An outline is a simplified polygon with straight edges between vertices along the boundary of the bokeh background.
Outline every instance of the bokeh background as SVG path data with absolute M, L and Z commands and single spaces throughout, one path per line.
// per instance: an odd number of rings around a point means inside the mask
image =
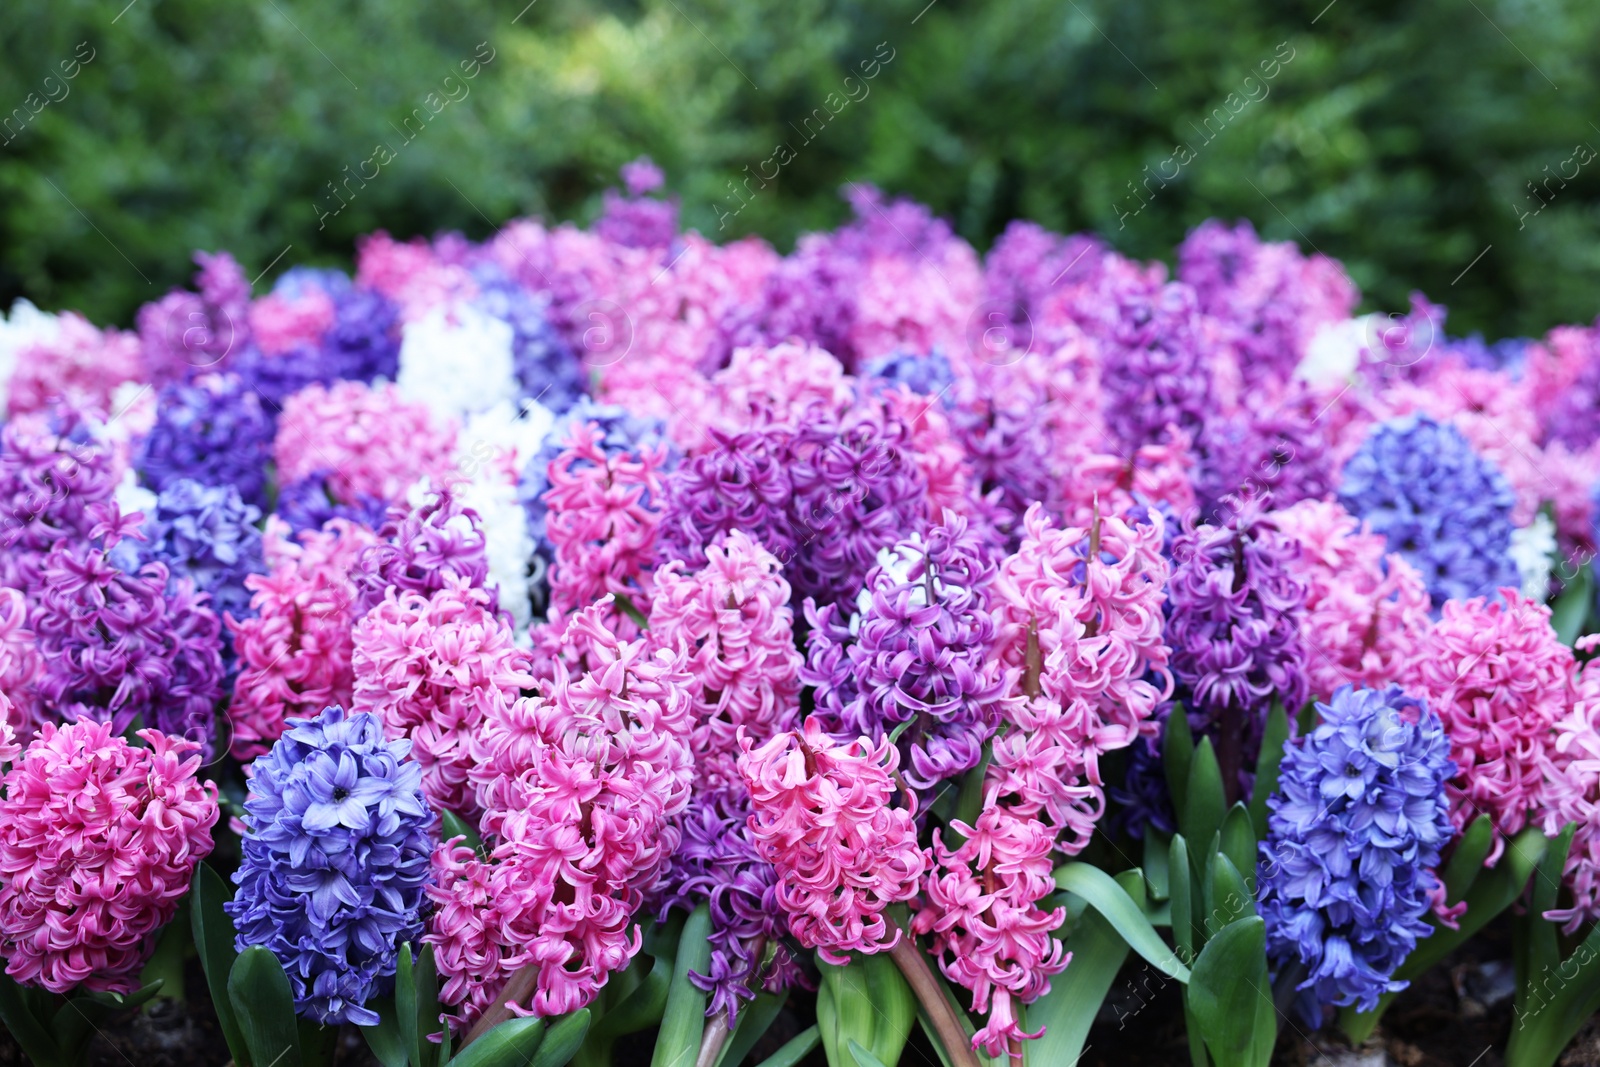
M 757 233 L 787 251 L 799 232 L 836 225 L 849 213 L 838 188 L 856 179 L 929 203 L 982 251 L 1015 216 L 1062 231 L 1093 230 L 1132 255 L 1162 258 L 1204 217 L 1250 218 L 1265 236 L 1312 246 L 1345 262 L 1372 310 L 1403 309 L 1413 288 L 1449 305 L 1451 334 L 1534 335 L 1559 322 L 1588 322 L 1600 309 L 1600 5 L 1588 0 L 919 0 L 641 0 L 637 2 L 300 0 L 9 0 L 0 7 L 0 306 L 22 295 L 49 309 L 77 308 L 99 323 L 130 325 L 135 308 L 192 275 L 191 249 L 231 249 L 263 289 L 290 263 L 350 264 L 355 236 L 381 227 L 399 238 L 456 229 L 478 239 L 518 214 L 590 221 L 622 163 L 646 153 L 663 166 L 687 226 L 724 237 Z M 362 167 L 382 142 L 396 152 L 335 216 L 331 186 Z M 439 109 L 406 142 L 401 123 L 432 94 Z M 471 81 L 459 81 L 461 61 L 492 55 Z M 729 184 L 778 172 L 743 198 Z M 1169 164 L 1181 142 L 1193 158 Z

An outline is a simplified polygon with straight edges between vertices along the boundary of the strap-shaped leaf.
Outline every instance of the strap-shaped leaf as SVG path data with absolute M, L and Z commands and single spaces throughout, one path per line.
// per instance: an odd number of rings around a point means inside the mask
M 753 1001 L 741 1006 L 738 1011 L 735 1028 L 718 1059 L 716 1067 L 739 1067 L 747 1057 L 751 1049 L 768 1031 L 787 1001 L 788 991 L 784 990 L 778 993 L 759 992 Z
M 452 811 L 443 811 L 441 818 L 441 841 L 449 841 L 459 837 L 464 838 L 465 845 L 481 855 L 483 851 L 483 844 L 476 828 Z
M 1254 893 L 1248 888 L 1243 877 L 1225 853 L 1217 852 L 1212 855 L 1208 870 L 1208 881 L 1210 888 L 1208 896 L 1209 912 L 1204 920 L 1208 937 L 1213 936 L 1242 918 L 1256 914 Z
M 1263 736 L 1249 807 L 1249 813 L 1257 840 L 1263 840 L 1267 837 L 1268 799 L 1277 789 L 1281 764 L 1289 737 L 1289 726 L 1287 716 L 1280 699 L 1274 697 Z
M 691 914 L 684 925 L 676 956 L 674 971 L 652 1059 L 652 1067 L 692 1067 L 698 1054 L 704 1030 L 707 994 L 694 985 L 689 976 L 690 972 L 705 974 L 710 970 L 710 919 L 707 905 L 702 903 Z
M 659 1024 L 665 1010 L 674 970 L 678 941 L 681 937 L 684 915 L 675 911 L 667 921 L 656 929 L 655 936 L 646 936 L 645 951 L 651 953 L 648 967 L 636 986 L 616 1003 L 608 1007 L 594 1024 L 590 1039 L 592 1049 L 597 1041 L 607 1048 L 619 1037 Z
M 816 1048 L 820 1041 L 819 1026 L 813 1025 L 802 1032 L 761 1063 L 758 1067 L 795 1067 Z
M 571 1061 L 582 1045 L 591 1023 L 591 1012 L 585 1008 L 567 1014 L 549 1025 L 541 1046 L 527 1067 L 563 1067 Z M 461 1062 L 457 1059 L 449 1061 L 452 1065 Z
M 1221 830 L 1227 809 L 1226 798 L 1220 770 L 1210 738 L 1203 738 L 1196 749 L 1188 780 L 1184 816 L 1179 822 L 1184 836 L 1197 847 L 1208 845 Z M 1191 863 L 1204 858 L 1191 855 Z M 1197 873 L 1203 873 L 1204 865 L 1202 861 Z
M 46 1022 L 37 1017 L 21 986 L 0 971 L 0 1020 L 28 1057 L 38 1067 L 55 1067 L 59 1064 L 64 1064 L 59 1047 Z
M 1139 906 L 1122 886 L 1106 873 L 1087 863 L 1071 862 L 1055 869 L 1054 875 L 1057 887 L 1082 897 L 1105 918 L 1132 949 L 1164 973 L 1181 981 L 1188 981 L 1189 970 L 1161 939 Z
M 544 1040 L 547 1024 L 543 1018 L 518 1017 L 506 1020 L 476 1039 L 456 1057 L 450 1061 L 453 1067 L 523 1067 L 533 1059 Z
M 865 978 L 870 1005 L 878 1017 L 870 1048 L 872 1053 L 888 1063 L 897 1063 L 917 1021 L 917 999 L 907 980 L 888 952 L 862 958 L 845 971 L 844 985 L 847 990 L 851 988 L 854 973 L 858 971 Z M 937 1035 L 932 1035 L 929 1039 L 937 1043 Z M 907 942 L 915 949 L 915 942 Z
M 1165 835 L 1159 833 L 1151 827 L 1147 827 L 1144 834 L 1142 871 L 1145 877 L 1150 897 L 1158 902 L 1168 900 L 1171 892 L 1169 871 L 1170 839 Z
M 1242 802 L 1235 804 L 1224 819 L 1221 840 L 1221 849 L 1244 880 L 1252 896 L 1255 891 L 1257 856 L 1257 838 L 1253 821 L 1248 809 Z
M 1506 1054 L 1507 1067 L 1551 1067 L 1571 1040 L 1600 1007 L 1600 925 L 1549 975 L 1535 973 L 1520 994 Z M 1527 985 L 1539 993 L 1536 997 L 1527 995 Z
M 1258 916 L 1249 916 L 1232 923 L 1208 941 L 1197 960 L 1186 991 L 1186 1001 L 1192 1022 L 1197 1026 L 1216 1067 L 1264 1067 L 1270 1059 L 1272 1039 L 1275 1035 L 1275 1019 L 1266 969 L 1264 923 Z
M 869 1050 L 863 1047 L 852 1037 L 848 1042 L 848 1048 L 857 1067 L 885 1067 L 884 1063 Z
M 1585 563 L 1560 595 L 1551 610 L 1551 623 L 1563 644 L 1572 646 L 1583 633 L 1595 596 L 1595 581 L 1592 563 Z
M 1051 981 L 1050 991 L 1027 1007 L 1029 1029 L 1045 1028 L 1040 1038 L 1024 1043 L 1027 1067 L 1077 1063 L 1088 1032 L 1129 951 L 1127 943 L 1098 909 L 1090 908 L 1085 911 L 1065 940 L 1065 947 L 1073 955 L 1069 966 Z
M 237 956 L 235 948 L 235 928 L 222 906 L 232 897 L 221 877 L 205 861 L 196 865 L 190 896 L 191 932 L 220 1028 L 236 1067 L 251 1067 L 250 1054 L 228 994 L 228 981 Z
M 401 946 L 398 954 L 395 997 L 399 1032 L 413 1067 L 430 1067 L 443 1062 L 442 1049 L 428 1040 L 429 1035 L 440 1030 L 440 1007 L 437 994 L 437 974 L 431 945 L 425 945 L 413 963 L 411 945 L 407 943 Z
M 1175 702 L 1164 726 L 1163 749 L 1163 764 L 1170 797 L 1178 817 L 1180 829 L 1184 826 L 1185 808 L 1188 792 L 1188 783 L 1194 755 L 1194 744 L 1185 709 L 1180 702 Z
M 369 1049 L 384 1067 L 408 1067 L 409 1057 L 399 1029 L 395 1004 L 391 998 L 381 998 L 369 1002 L 367 1006 L 379 1014 L 379 1023 L 360 1028 Z
M 228 994 L 254 1063 L 263 1067 L 301 1067 L 302 1062 L 298 1028 L 289 981 L 276 957 L 265 947 L 253 946 L 240 953 L 234 964 L 228 980 Z
M 1442 880 L 1445 886 L 1447 901 L 1452 904 L 1459 902 L 1483 870 L 1483 865 L 1493 844 L 1494 832 L 1492 820 L 1488 815 L 1479 815 L 1456 840 L 1454 851 L 1446 867 Z
M 1195 958 L 1195 936 L 1193 924 L 1193 891 L 1191 877 L 1191 870 L 1186 841 L 1180 833 L 1173 837 L 1170 844 L 1169 867 L 1171 914 L 1171 927 L 1178 955 L 1183 962 L 1191 964 Z

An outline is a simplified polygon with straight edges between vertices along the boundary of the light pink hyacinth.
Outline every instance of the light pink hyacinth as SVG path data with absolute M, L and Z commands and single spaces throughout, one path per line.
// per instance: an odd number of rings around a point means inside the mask
M 266 752 L 281 734 L 289 717 L 314 717 L 329 705 L 348 706 L 352 692 L 352 628 L 356 590 L 348 575 L 358 553 L 376 540 L 370 530 L 343 519 L 334 519 L 322 530 L 301 532 L 298 543 L 287 540 L 282 523 L 270 519 L 263 547 L 270 573 L 246 577 L 245 586 L 253 592 L 251 604 L 257 615 L 242 621 L 227 618 L 241 666 L 228 712 L 234 757 L 244 762 Z
M 456 428 L 453 424 L 438 425 L 426 406 L 405 401 L 394 384 L 369 385 L 342 380 L 329 387 L 313 384 L 288 398 L 280 415 L 274 449 L 280 483 L 286 484 L 327 471 L 328 486 L 343 502 L 354 502 L 364 495 L 396 504 L 404 499 L 407 490 L 423 477 L 440 483 L 454 471 Z
M 507 702 L 515 700 L 521 689 L 535 686 L 529 653 L 517 648 L 510 628 L 490 610 L 491 595 L 461 579 L 427 597 L 415 592 L 399 593 L 394 589 L 356 625 L 353 640 L 353 711 L 377 714 L 391 738 L 410 738 L 414 757 L 422 767 L 423 789 L 431 805 L 469 818 L 478 812 L 468 773 L 476 762 L 472 747 L 493 689 Z
M 19 982 L 63 994 L 79 986 L 94 990 L 132 992 L 161 927 L 171 920 L 190 885 L 194 868 L 212 849 L 211 829 L 218 817 L 215 784 L 197 781 L 201 746 L 148 729 L 138 733 L 148 747 L 135 747 L 111 733 L 111 724 L 85 720 L 62 727 L 49 722 L 4 778 L 0 814 L 0 950 L 7 959 L 6 973 Z
M 572 681 L 557 677 L 547 695 L 508 697 L 499 689 L 490 689 L 486 719 L 478 738 L 479 765 L 470 775 L 485 813 L 480 823 L 492 851 L 486 861 L 461 845 L 442 844 L 433 857 L 437 885 L 428 891 L 437 906 L 426 940 L 433 945 L 445 982 L 440 999 L 460 1009 L 455 1025 L 467 1026 L 493 1004 L 512 974 L 528 966 L 538 970 L 530 999 L 507 1003 L 517 1015 L 551 1016 L 589 1004 L 612 972 L 625 967 L 642 945 L 634 917 L 646 895 L 656 889 L 681 835 L 674 821 L 687 805 L 694 765 L 689 747 L 691 678 L 683 650 L 648 649 L 644 641 L 620 642 L 603 625 L 610 605 L 602 601 L 572 618 L 598 664 L 595 670 Z
M 8 698 L 4 719 L 11 727 L 17 739 L 23 742 L 29 741 L 38 718 L 37 696 L 33 687 L 43 670 L 43 661 L 37 649 L 34 636 L 27 626 L 26 598 L 20 590 L 0 586 L 0 693 Z
M 1503 603 L 1482 598 L 1444 603 L 1441 617 L 1419 640 L 1402 684 L 1409 694 L 1424 698 L 1444 723 L 1459 772 L 1449 787 L 1455 826 L 1464 827 L 1481 813 L 1490 815 L 1498 832 L 1488 863 L 1496 862 L 1503 848 L 1503 838 L 1521 831 L 1542 790 L 1542 767 L 1555 737 L 1553 728 L 1572 703 L 1573 655 L 1552 630 L 1549 609 L 1511 589 L 1502 589 Z
M 252 339 L 263 352 L 271 356 L 283 355 L 300 345 L 316 346 L 335 320 L 335 309 L 331 297 L 320 288 L 308 286 L 293 298 L 280 292 L 272 292 L 255 301 L 251 306 L 248 317 Z
M 113 413 L 112 395 L 121 383 L 144 378 L 146 372 L 137 335 L 113 329 L 101 331 L 76 312 L 62 312 L 51 335 L 23 348 L 17 355 L 17 366 L 10 379 L 8 405 L 12 416 L 43 411 L 54 401 L 62 401 L 75 408 L 96 412 L 103 417 Z
M 883 915 L 889 905 L 915 898 L 929 859 L 918 846 L 912 810 L 891 806 L 899 755 L 887 738 L 874 743 L 864 737 L 847 744 L 836 744 L 811 717 L 802 730 L 782 733 L 755 747 L 748 734 L 741 734 L 739 768 L 750 791 L 753 811 L 749 825 L 758 852 L 778 873 L 777 897 L 796 939 L 832 964 L 846 965 L 851 951 L 872 954 L 894 948 L 903 932 Z
M 1066 836 L 1058 846 L 1070 856 L 1084 848 L 1105 805 L 1098 759 L 1157 731 L 1153 713 L 1173 688 L 1163 636 L 1163 588 L 1171 567 L 1161 552 L 1163 520 L 1154 510 L 1138 525 L 1113 515 L 1101 515 L 1087 527 L 1053 527 L 1036 504 L 1024 517 L 1025 535 L 1017 552 L 1002 562 L 992 593 L 998 631 L 996 651 L 1004 665 L 1015 670 L 1020 689 L 1008 713 L 1013 727 L 995 741 L 986 797 L 1001 797 L 1020 814 L 1037 815 Z
M 1593 660 L 1574 676 L 1572 707 L 1556 722 L 1554 740 L 1542 761 L 1543 783 L 1538 805 L 1542 831 L 1552 838 L 1570 823 L 1576 828 L 1565 866 L 1565 881 L 1572 894 L 1572 906 L 1547 912 L 1545 917 L 1563 923 L 1565 932 L 1572 933 L 1585 921 L 1600 918 L 1600 669 Z M 1580 648 L 1600 644 L 1600 637 L 1592 636 L 1580 642 Z
M 793 727 L 799 714 L 799 672 L 803 659 L 795 644 L 788 586 L 777 558 L 741 530 L 734 530 L 705 550 L 707 562 L 702 569 L 687 574 L 683 561 L 668 562 L 656 574 L 649 633 L 653 643 L 685 644 L 690 652 L 688 666 L 696 681 L 692 699 L 695 721 L 691 739 L 698 783 L 710 788 L 739 780 L 737 735 L 742 729 L 759 742 Z
M 972 993 L 971 1010 L 989 1015 L 987 1023 L 972 1040 L 994 1058 L 1015 1049 L 1018 1041 L 1040 1037 L 1044 1028 L 1030 1034 L 1021 1029 L 1013 1001 L 1028 1004 L 1050 991 L 1050 978 L 1065 968 L 1072 957 L 1051 934 L 1065 918 L 1064 907 L 1047 912 L 1038 905 L 1057 891 L 1052 875 L 1054 832 L 1042 822 L 993 805 L 983 810 L 974 827 L 955 819 L 950 825 L 967 839 L 958 849 L 949 849 L 934 830 L 935 866 L 927 878 L 925 897 L 914 905 L 913 933 L 932 936 L 932 950 L 946 976 Z
M 1385 554 L 1386 538 L 1372 533 L 1336 501 L 1304 500 L 1274 515 L 1281 530 L 1299 543 L 1298 553 L 1288 561 L 1290 572 L 1306 587 L 1306 607 L 1300 631 L 1307 650 L 1307 672 L 1312 696 L 1326 700 L 1342 684 L 1379 689 L 1395 679 L 1412 655 L 1416 640 L 1430 626 L 1430 597 L 1419 573 L 1397 553 Z

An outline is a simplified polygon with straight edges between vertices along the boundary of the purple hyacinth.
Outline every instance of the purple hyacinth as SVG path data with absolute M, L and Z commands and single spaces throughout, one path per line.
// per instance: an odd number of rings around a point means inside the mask
M 711 994 L 706 1013 L 709 1018 L 726 1011 L 730 1029 L 737 1024 L 740 1001 L 754 999 L 757 988 L 772 992 L 806 985 L 804 976 L 786 940 L 787 922 L 777 902 L 776 872 L 757 852 L 748 827 L 751 810 L 748 794 L 742 783 L 708 793 L 695 793 L 681 819 L 683 835 L 668 874 L 658 913 L 663 920 L 672 908 L 691 910 L 701 902 L 709 904 L 711 957 L 708 974 L 690 973 L 690 980 L 700 989 Z
M 221 623 L 204 596 L 184 577 L 170 583 L 166 566 L 154 561 L 130 575 L 115 565 L 110 555 L 132 527 L 112 502 L 89 509 L 95 524 L 86 538 L 61 541 L 44 557 L 31 595 L 27 622 L 36 635 L 45 670 L 37 685 L 41 703 L 70 721 L 86 718 L 111 722 L 119 734 L 140 718 L 145 726 L 210 745 L 215 705 L 222 695 Z
M 1142 840 L 1147 828 L 1166 835 L 1176 832 L 1177 824 L 1165 775 L 1165 769 L 1159 745 L 1150 739 L 1139 738 L 1127 750 L 1122 784 L 1108 787 L 1108 797 L 1118 805 L 1112 826 L 1125 830 L 1134 840 Z M 1162 714 L 1163 734 L 1166 715 Z
M 1233 507 L 1222 523 L 1191 525 L 1176 538 L 1171 549 L 1175 565 L 1168 589 L 1170 612 L 1166 630 L 1173 673 L 1188 694 L 1189 710 L 1195 728 L 1213 738 L 1226 787 L 1232 796 L 1246 767 L 1253 766 L 1273 697 L 1293 713 L 1307 700 L 1306 653 L 1300 633 L 1306 592 L 1287 567 L 1298 545 L 1279 530 L 1258 497 L 1233 500 Z
M 1510 552 L 1514 495 L 1502 472 L 1477 454 L 1457 428 L 1419 414 L 1375 426 L 1345 467 L 1338 498 L 1348 511 L 1369 523 L 1373 532 L 1386 536 L 1389 550 L 1399 553 L 1419 571 L 1437 607 L 1447 600 L 1494 595 L 1498 587 L 1519 587 L 1519 574 Z
M 52 413 L 48 427 L 32 420 L 13 420 L 0 429 L 0 584 L 27 592 L 34 587 L 42 558 L 56 543 L 76 543 L 86 538 L 94 523 L 88 508 L 110 499 L 119 481 L 113 454 L 93 439 L 79 414 L 69 409 Z
M 796 597 L 811 596 L 821 605 L 856 596 L 882 549 L 926 526 L 926 479 L 914 460 L 908 427 L 876 398 L 866 397 L 840 417 L 819 405 L 812 409 L 792 438 L 790 525 L 797 543 L 794 558 L 786 568 Z
M 645 195 L 661 187 L 664 180 L 662 173 L 647 157 L 641 157 L 620 168 L 627 193 L 608 188 L 603 197 L 603 211 L 593 230 L 602 239 L 630 248 L 663 248 L 672 244 L 678 233 L 678 205 L 675 199 L 663 200 L 651 198 Z
M 948 416 L 952 431 L 966 453 L 973 475 L 976 495 L 993 502 L 997 523 L 1009 534 L 1033 501 L 1042 501 L 1049 509 L 1058 505 L 1061 491 L 1051 473 L 1054 449 L 1045 419 L 1048 408 L 1043 395 L 1014 387 L 1001 391 L 986 379 L 1004 372 L 1004 368 L 981 367 L 977 376 L 959 378 L 949 395 L 952 399 Z
M 586 370 L 562 334 L 547 316 L 548 297 L 537 300 L 514 282 L 496 265 L 486 262 L 473 268 L 480 287 L 475 305 L 488 314 L 507 323 L 513 330 L 512 351 L 515 374 L 523 396 L 535 398 L 540 405 L 557 414 L 567 412 L 585 393 Z
M 1573 451 L 1584 450 L 1600 438 L 1600 352 L 1595 351 L 1594 333 L 1600 329 L 1589 333 L 1591 350 L 1585 363 L 1569 387 L 1562 392 L 1547 420 L 1547 436 L 1550 441 L 1564 443 Z
M 1143 284 L 1108 283 L 1096 298 L 1098 336 L 1102 344 L 1103 407 L 1107 429 L 1128 449 L 1169 439 L 1169 426 L 1195 439 L 1212 411 L 1210 354 L 1204 342 L 1197 297 L 1190 286 L 1172 282 L 1153 289 Z
M 321 340 L 322 383 L 343 380 L 370 382 L 379 377 L 392 380 L 397 376 L 401 336 L 398 309 L 387 297 L 375 290 L 353 287 L 339 287 L 333 294 L 334 321 Z
M 1011 318 L 1017 328 L 1013 328 L 1013 346 L 1025 349 L 1019 328 L 1027 329 L 1031 335 L 1032 323 L 1040 318 L 1046 298 L 1058 288 L 1083 284 L 1092 277 L 1104 252 L 1104 244 L 1096 238 L 1081 234 L 1064 236 L 1050 232 L 1031 222 L 1014 219 L 998 238 L 985 259 L 985 286 L 989 300 L 999 308 L 1010 309 Z
M 137 466 L 146 483 L 158 493 L 180 479 L 192 479 L 208 486 L 233 486 L 244 501 L 259 508 L 265 504 L 265 469 L 271 459 L 274 430 L 273 420 L 253 390 L 236 374 L 207 374 L 188 382 L 170 382 L 159 393 L 156 422 L 144 442 Z
M 137 324 L 141 347 L 153 381 L 182 380 L 198 370 L 217 369 L 249 346 L 249 324 L 250 286 L 237 262 L 226 251 L 213 255 L 198 251 L 194 257 L 200 268 L 194 277 L 199 293 L 174 290 L 156 302 L 146 304 L 138 311 Z
M 113 551 L 113 558 L 135 574 L 149 563 L 161 563 L 169 573 L 169 588 L 187 578 L 198 591 L 209 595 L 212 609 L 220 616 L 249 617 L 252 594 L 243 583 L 250 574 L 265 573 L 261 534 L 257 526 L 262 514 L 258 508 L 243 501 L 232 485 L 211 486 L 189 479 L 176 479 L 162 489 L 152 512 L 146 515 L 140 531 L 145 540 L 125 539 Z
M 925 539 L 915 535 L 884 551 L 853 606 L 835 602 L 818 610 L 809 600 L 805 609 L 812 626 L 801 680 L 815 688 L 815 708 L 827 731 L 846 741 L 865 735 L 877 739 L 910 722 L 899 738 L 905 781 L 923 792 L 978 765 L 982 748 L 999 723 L 1006 681 L 990 651 L 995 632 L 986 590 L 995 570 L 979 540 L 969 533 L 964 519 L 947 511 L 944 525 L 932 528 Z
M 1403 989 L 1407 983 L 1393 979 L 1393 973 L 1431 928 L 1424 920 L 1438 882 L 1432 871 L 1453 834 L 1445 786 L 1455 772 L 1449 741 L 1436 714 L 1398 688 L 1353 690 L 1343 685 L 1328 704 L 1318 703 L 1322 721 L 1308 736 L 1286 744 L 1278 790 L 1269 800 L 1268 836 L 1260 845 L 1258 906 L 1265 923 L 1269 958 L 1276 969 L 1303 969 L 1302 989 L 1311 1019 L 1320 1025 L 1322 1005 L 1354 1006 L 1360 1011 L 1374 1010 L 1381 995 Z
M 787 510 L 794 491 L 790 473 L 790 434 L 782 429 L 753 429 L 735 433 L 713 428 L 706 431 L 711 446 L 685 460 L 664 479 L 665 511 L 657 531 L 658 549 L 664 560 L 683 559 L 694 569 L 706 564 L 705 547 L 719 536 L 736 529 L 746 532 L 786 565 L 795 557 L 796 541 Z
M 344 518 L 374 529 L 382 524 L 389 508 L 383 499 L 362 494 L 350 503 L 336 498 L 328 484 L 329 472 L 320 470 L 280 488 L 275 513 L 286 522 L 295 533 L 308 529 L 319 529 L 331 519 Z
M 432 844 L 428 830 L 434 818 L 423 796 L 420 766 L 410 757 L 410 740 L 386 741 L 381 722 L 369 713 L 347 713 L 334 705 L 313 719 L 295 719 L 267 754 L 255 760 L 246 803 L 242 863 L 232 878 L 239 888 L 225 909 L 234 919 L 237 950 L 263 945 L 277 957 L 290 981 L 297 1014 L 320 1023 L 376 1025 L 380 1018 L 367 1002 L 390 991 L 398 960 L 397 945 L 419 943 Z
M 438 491 L 420 508 L 393 506 L 378 533 L 379 543 L 363 549 L 349 575 L 356 588 L 355 617 L 359 618 L 383 600 L 389 589 L 428 596 L 459 579 L 482 589 L 488 577 L 487 549 L 478 513 L 461 505 L 449 488 Z M 498 599 L 491 590 L 490 611 L 498 612 Z
M 1290 390 L 1262 410 L 1248 408 L 1230 417 L 1210 420 L 1202 432 L 1197 449 L 1201 461 L 1195 475 L 1195 489 L 1204 516 L 1209 519 L 1224 513 L 1229 496 L 1270 493 L 1276 507 L 1286 507 L 1305 499 L 1327 499 L 1337 484 L 1329 447 L 1319 418 L 1326 403 L 1301 386 Z

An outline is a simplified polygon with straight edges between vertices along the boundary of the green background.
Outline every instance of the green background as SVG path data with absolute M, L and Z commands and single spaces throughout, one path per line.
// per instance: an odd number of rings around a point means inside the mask
M 1580 145 L 1600 147 L 1600 5 L 1583 0 L 456 0 L 424 5 L 371 0 L 14 0 L 0 6 L 0 109 L 24 108 L 0 148 L 0 302 L 24 294 L 43 306 L 80 308 L 99 322 L 129 324 L 136 306 L 188 280 L 192 248 L 229 248 L 253 277 L 288 248 L 257 291 L 293 262 L 349 265 L 356 235 L 382 227 L 399 237 L 457 228 L 478 239 L 519 213 L 590 221 L 618 165 L 649 153 L 681 197 L 685 225 L 722 236 L 760 234 L 786 251 L 800 231 L 833 226 L 847 216 L 841 182 L 867 180 L 917 198 L 984 250 L 1012 217 L 1032 218 L 1055 230 L 1095 230 L 1138 257 L 1169 257 L 1191 226 L 1207 217 L 1249 218 L 1270 238 L 1291 239 L 1342 259 L 1376 310 L 1402 308 L 1414 288 L 1451 306 L 1450 333 L 1534 334 L 1598 311 L 1600 159 L 1569 163 Z M 326 185 L 354 169 L 486 41 L 495 59 L 320 230 L 317 212 L 334 204 Z M 1137 214 L 1127 185 L 1162 167 L 1181 138 L 1199 149 L 1186 167 Z M 730 184 L 789 142 L 796 156 L 734 217 Z M 1263 62 L 1293 53 L 1208 144 L 1193 131 L 1236 92 L 1236 106 Z M 846 104 L 808 144 L 795 131 L 846 87 L 864 98 Z M 83 40 L 96 55 L 69 83 L 45 83 Z M 870 82 L 843 82 L 875 55 L 893 55 Z M 27 116 L 29 94 L 67 96 Z

